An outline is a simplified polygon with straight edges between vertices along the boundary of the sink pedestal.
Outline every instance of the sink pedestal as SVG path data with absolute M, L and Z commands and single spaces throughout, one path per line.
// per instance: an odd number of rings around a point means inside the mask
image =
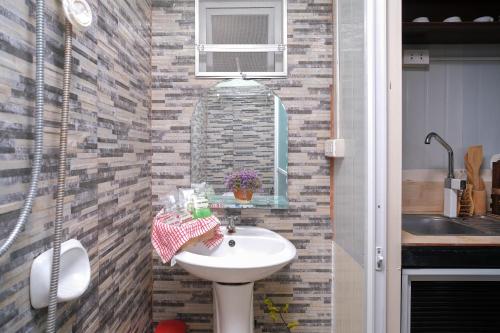
M 213 282 L 214 316 L 214 333 L 253 333 L 254 329 L 253 302 L 253 290 L 254 282 L 238 284 Z

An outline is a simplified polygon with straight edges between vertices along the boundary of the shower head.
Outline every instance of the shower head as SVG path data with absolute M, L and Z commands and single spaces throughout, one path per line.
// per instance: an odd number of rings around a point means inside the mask
M 63 0 L 63 6 L 66 17 L 69 21 L 74 27 L 86 28 L 90 26 L 92 22 L 92 12 L 90 7 L 86 0 Z

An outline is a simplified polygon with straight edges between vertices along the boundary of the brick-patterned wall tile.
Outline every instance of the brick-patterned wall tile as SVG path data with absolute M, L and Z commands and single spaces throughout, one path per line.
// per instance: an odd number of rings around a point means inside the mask
M 262 226 L 280 233 L 294 243 L 298 249 L 298 259 L 288 267 L 265 280 L 256 283 L 255 290 L 256 333 L 278 332 L 279 328 L 263 313 L 262 300 L 266 294 L 280 303 L 291 303 L 289 318 L 300 320 L 299 333 L 331 333 L 331 280 L 332 276 L 331 229 L 329 214 L 329 165 L 323 154 L 323 140 L 329 137 L 330 87 L 332 83 L 333 40 L 332 33 L 332 2 L 323 0 L 288 0 L 288 52 L 289 72 L 288 79 L 258 80 L 274 91 L 283 101 L 289 116 L 289 189 L 290 209 L 285 211 L 265 210 L 245 210 L 242 215 L 243 224 Z M 157 209 L 167 193 L 179 186 L 188 186 L 190 182 L 190 120 L 199 96 L 219 81 L 194 77 L 194 0 L 155 0 L 153 4 L 152 109 L 152 145 L 153 153 L 152 170 L 153 204 Z M 153 254 L 153 322 L 178 317 L 188 320 L 193 333 L 212 333 L 212 300 L 211 283 L 191 276 L 178 266 L 167 267 Z
M 135 0 L 103 1 L 91 0 L 94 24 L 83 33 L 75 29 L 73 51 L 73 72 L 71 90 L 71 108 L 69 125 L 67 189 L 63 229 L 64 239 L 75 238 L 80 240 L 89 253 L 92 273 L 90 288 L 79 300 L 58 305 L 59 332 L 149 332 L 151 323 L 151 248 L 149 244 L 149 228 L 151 212 L 150 170 L 151 166 L 150 111 L 151 0 Z M 46 65 L 46 89 L 44 165 L 37 198 L 29 221 L 14 246 L 0 261 L 0 332 L 43 332 L 45 326 L 46 310 L 33 310 L 29 302 L 29 274 L 32 261 L 37 255 L 51 247 L 55 209 L 54 195 L 57 175 L 58 131 L 61 103 L 63 51 L 63 14 L 60 1 L 46 0 L 46 34 L 47 42 Z M 15 222 L 29 183 L 33 135 L 34 79 L 35 1 L 5 0 L 0 5 L 0 185 L 0 237 L 2 241 Z

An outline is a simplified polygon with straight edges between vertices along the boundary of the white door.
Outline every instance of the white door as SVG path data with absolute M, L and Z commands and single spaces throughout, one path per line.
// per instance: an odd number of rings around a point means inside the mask
M 385 254 L 386 212 L 386 154 L 386 102 L 387 96 L 385 47 L 386 43 L 385 15 L 386 9 L 385 1 L 355 0 L 338 0 L 336 20 L 337 27 L 336 120 L 336 137 L 345 140 L 345 156 L 334 160 L 334 299 L 335 333 L 385 333 L 386 308 L 385 293 L 386 287 L 384 258 Z

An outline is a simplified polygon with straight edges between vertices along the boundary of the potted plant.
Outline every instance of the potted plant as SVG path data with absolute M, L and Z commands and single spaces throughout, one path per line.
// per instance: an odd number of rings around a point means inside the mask
M 274 322 L 280 321 L 288 333 L 291 333 L 293 329 L 300 325 L 298 321 L 289 321 L 291 322 L 286 321 L 284 315 L 288 313 L 289 308 L 289 304 L 285 304 L 283 307 L 276 306 L 270 298 L 266 297 L 264 300 L 264 303 L 267 307 L 270 316 Z
M 259 176 L 255 170 L 248 169 L 244 169 L 232 173 L 226 177 L 225 183 L 227 189 L 233 192 L 235 197 L 236 201 L 240 203 L 249 203 L 252 199 L 253 193 L 260 189 L 262 184 L 261 180 Z

